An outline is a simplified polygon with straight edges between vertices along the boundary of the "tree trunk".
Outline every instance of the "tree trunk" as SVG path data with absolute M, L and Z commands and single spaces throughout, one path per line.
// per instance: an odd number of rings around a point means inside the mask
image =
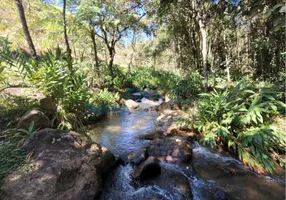
M 226 68 L 227 74 L 227 81 L 230 82 L 231 81 L 230 78 L 230 70 L 228 64 Z
M 131 54 L 130 62 L 128 64 L 128 73 L 132 72 L 131 71 L 131 68 L 133 60 L 133 51 Z
M 226 58 L 225 56 L 225 63 L 227 75 L 227 81 L 230 82 L 230 70 L 229 65 L 230 61 L 228 57 L 228 53 L 227 44 L 225 31 L 223 37 L 225 49 Z M 223 29 L 225 29 L 224 26 Z
M 27 42 L 30 50 L 30 54 L 35 57 L 37 56 L 37 55 L 34 44 L 33 43 L 31 36 L 29 32 L 28 26 L 26 20 L 25 14 L 24 12 L 24 8 L 22 4 L 22 0 L 15 0 L 16 4 L 16 5 L 18 9 L 19 14 L 22 26 Z
M 114 78 L 113 69 L 113 65 L 114 59 L 115 51 L 114 47 L 110 47 L 108 48 L 109 52 L 109 62 L 108 69 L 109 67 L 110 76 L 112 77 L 112 81 Z
M 98 57 L 97 51 L 97 47 L 95 39 L 95 35 L 93 31 L 91 31 L 90 35 L 92 40 L 94 53 L 94 58 L 96 66 L 96 72 L 98 81 L 100 77 L 100 69 Z
M 108 64 L 110 74 L 112 78 L 112 81 L 114 79 L 113 68 L 114 57 L 110 57 L 109 62 L 109 66 Z
M 226 65 L 225 63 L 226 67 L 227 77 L 227 81 L 230 82 L 231 81 L 230 72 L 230 68 L 229 67 L 230 61 L 228 57 L 227 52 L 226 53 L 226 62 L 225 60 Z
M 201 19 L 199 19 L 199 24 L 202 40 L 202 53 L 203 59 L 204 75 L 204 91 L 207 92 L 208 90 L 208 82 L 207 65 L 207 34 L 204 23 L 203 23 Z
M 131 72 L 131 68 L 133 61 L 133 57 L 135 53 L 136 48 L 135 50 L 136 40 L 136 29 L 133 29 L 133 35 L 131 44 L 132 50 L 130 61 L 128 65 L 128 72 L 130 73 Z
M 63 19 L 64 35 L 66 46 L 66 50 L 68 58 L 67 57 L 68 61 L 68 66 L 71 72 L 72 70 L 72 61 L 71 50 L 68 39 L 67 30 L 66 15 L 66 0 L 63 0 L 63 11 L 62 15 Z

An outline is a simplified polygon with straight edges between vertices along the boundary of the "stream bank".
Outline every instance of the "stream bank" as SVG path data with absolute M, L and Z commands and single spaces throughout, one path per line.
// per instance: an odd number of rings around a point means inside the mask
M 67 164 L 64 168 L 57 167 L 56 162 L 61 163 L 62 159 L 55 158 L 55 172 L 50 167 L 41 169 L 42 158 L 49 157 L 51 151 L 34 153 L 32 158 L 41 163 L 31 166 L 36 169 L 35 175 L 28 170 L 26 175 L 17 175 L 11 178 L 12 184 L 10 188 L 14 188 L 10 194 L 16 195 L 14 199 L 37 199 L 42 195 L 48 195 L 46 199 L 55 199 L 63 194 L 68 199 L 90 199 L 99 198 L 103 200 L 132 199 L 172 199 L 176 200 L 185 199 L 205 200 L 212 199 L 285 199 L 284 189 L 285 185 L 285 174 L 273 176 L 258 175 L 246 167 L 240 162 L 226 153 L 212 150 L 198 144 L 191 133 L 178 131 L 172 124 L 174 118 L 186 114 L 179 110 L 177 105 L 173 102 L 166 103 L 161 101 L 156 102 L 142 98 L 137 109 L 123 109 L 113 115 L 104 116 L 98 122 L 91 125 L 89 135 L 93 141 L 97 143 L 94 147 L 88 146 L 81 148 L 75 147 L 76 157 L 68 153 L 69 149 L 57 148 L 54 152 L 63 152 L 57 156 L 69 158 L 62 161 Z M 94 156 L 103 158 L 102 149 L 107 152 L 106 147 L 117 157 L 121 158 L 121 164 L 107 176 L 101 173 L 97 174 L 89 167 L 93 165 L 81 165 L 86 162 L 94 163 L 94 157 L 84 154 L 88 152 L 94 152 Z M 54 184 L 58 187 L 50 187 L 50 193 L 55 193 L 54 197 L 46 193 L 36 184 L 48 184 L 52 185 L 57 182 L 64 184 Z M 69 174 L 77 174 L 76 178 L 83 176 L 84 181 L 89 180 L 91 184 L 63 179 L 63 177 L 70 177 Z M 118 164 L 118 160 L 112 159 L 111 164 L 107 164 L 103 161 L 99 163 L 99 169 Z M 130 158 L 131 154 L 137 154 L 137 152 L 143 152 L 138 159 Z M 144 171 L 143 175 L 133 176 L 137 169 Z M 50 144 L 60 144 L 57 138 L 49 140 Z M 75 169 L 66 170 L 70 163 L 74 163 Z M 55 178 L 53 173 L 66 175 Z M 44 176 L 39 175 L 41 170 L 48 173 Z M 160 169 L 155 174 L 149 173 L 154 169 Z M 21 187 L 13 185 L 14 181 L 20 183 Z M 35 184 L 30 184 L 31 177 Z M 65 133 L 58 133 L 63 135 L 65 139 Z M 40 191 L 34 196 L 35 191 Z M 29 196 L 23 197 L 24 193 Z M 70 143 L 75 138 L 72 137 Z M 89 179 L 85 178 L 88 174 Z M 89 169 L 87 174 L 85 170 Z M 43 143 L 37 140 L 41 144 Z
M 236 159 L 224 152 L 215 151 L 202 146 L 195 142 L 189 134 L 166 134 L 168 129 L 163 126 L 171 121 L 170 113 L 176 113 L 176 111 L 163 111 L 158 108 L 154 109 L 154 105 L 146 105 L 143 100 L 138 109 L 128 110 L 123 110 L 120 115 L 110 116 L 92 126 L 90 134 L 92 140 L 110 149 L 115 155 L 123 158 L 125 164 L 118 167 L 113 173 L 109 175 L 106 181 L 104 190 L 101 197 L 102 200 L 124 199 L 172 199 L 176 200 L 185 199 L 205 200 L 218 199 L 259 199 L 263 200 L 274 199 L 285 199 L 284 189 L 285 185 L 285 177 L 283 173 L 279 175 L 272 176 L 260 175 L 255 173 Z M 153 176 L 142 180 L 137 180 L 132 177 L 136 169 L 136 165 L 128 160 L 128 155 L 136 153 L 145 148 L 152 146 L 156 149 L 160 148 L 157 141 L 168 139 L 181 140 L 190 145 L 192 149 L 192 159 L 182 162 L 168 162 L 167 155 L 160 160 L 161 171 L 157 176 Z M 148 135 L 153 130 L 159 128 L 162 132 L 161 136 L 150 139 Z M 165 123 L 161 123 L 163 118 L 160 114 L 165 113 L 166 119 Z M 148 155 L 145 159 L 154 155 Z

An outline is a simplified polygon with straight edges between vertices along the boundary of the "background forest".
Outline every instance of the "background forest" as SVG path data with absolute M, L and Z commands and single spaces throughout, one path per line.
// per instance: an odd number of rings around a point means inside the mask
M 47 114 L 56 128 L 75 130 L 84 134 L 86 130 L 84 125 L 95 116 L 108 113 L 119 108 L 123 99 L 129 99 L 132 93 L 147 89 L 154 89 L 167 99 L 177 100 L 181 106 L 193 106 L 197 108 L 190 118 L 182 118 L 178 122 L 182 127 L 191 129 L 199 135 L 202 143 L 214 147 L 221 146 L 231 152 L 247 165 L 259 172 L 272 172 L 276 162 L 284 167 L 284 159 L 286 139 L 285 134 L 285 73 L 285 20 L 286 6 L 282 1 L 258 0 L 218 0 L 214 1 L 200 0 L 115 0 L 64 0 L 60 1 L 46 0 L 0 0 L 0 92 L 12 87 L 29 88 L 34 94 L 41 93 L 53 100 L 56 106 L 55 111 Z M 18 147 L 34 130 L 33 123 L 25 130 L 16 129 L 15 124 L 19 116 L 32 107 L 37 106 L 40 102 L 34 99 L 24 99 L 20 97 L 12 97 L 1 93 L 0 100 L 1 131 L 0 140 L 2 162 L 7 164 L 7 170 L 1 172 L 1 179 L 23 159 L 21 152 L 15 151 L 12 159 L 6 155 Z M 94 107 L 93 112 L 87 109 Z

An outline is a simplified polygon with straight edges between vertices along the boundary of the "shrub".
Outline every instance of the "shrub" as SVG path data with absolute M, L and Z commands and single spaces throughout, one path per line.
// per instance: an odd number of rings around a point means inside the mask
M 25 162 L 25 154 L 21 150 L 19 147 L 20 146 L 25 142 L 28 137 L 28 135 L 22 132 L 20 132 L 15 129 L 9 129 L 4 131 L 0 132 L 1 141 L 0 142 L 0 163 L 1 167 L 0 172 L 0 187 L 1 185 L 2 186 L 4 178 L 8 175 L 13 171 L 21 167 Z M 0 188 L 0 194 L 1 192 L 1 187 Z
M 115 77 L 114 76 L 113 80 L 109 73 L 108 67 L 106 64 L 101 66 L 101 77 L 103 77 L 103 81 L 104 83 L 103 87 L 107 87 L 109 88 L 114 87 L 118 89 L 123 89 L 131 87 L 133 86 L 132 80 L 130 76 L 124 68 L 118 65 L 113 65 L 113 73 Z
M 61 105 L 67 109 L 70 110 L 76 111 L 81 108 L 86 102 L 88 98 L 88 88 L 85 82 L 85 74 L 76 71 L 70 72 L 67 61 L 60 56 L 55 55 L 50 52 L 48 54 L 41 58 L 41 62 L 38 63 L 38 68 L 37 72 L 33 74 L 31 78 L 34 83 L 38 85 L 40 89 L 44 94 L 53 98 Z
M 65 53 L 64 55 L 58 47 L 55 54 L 51 50 L 49 52 L 37 59 L 25 56 L 24 54 L 18 53 L 18 56 L 14 60 L 11 52 L 7 51 L 4 57 L 2 56 L 3 60 L 11 66 L 9 67 L 17 67 L 20 69 L 22 76 L 27 78 L 30 81 L 41 91 L 47 96 L 52 97 L 56 102 L 58 106 L 58 110 L 54 117 L 53 121 L 55 124 L 59 124 L 58 128 L 78 129 L 78 126 L 74 126 L 77 124 L 82 124 L 82 120 L 85 118 L 84 106 L 89 97 L 88 88 L 85 81 L 86 75 L 79 71 L 69 69 Z M 74 117 L 70 116 L 74 115 Z
M 20 96 L 11 96 L 3 94 L 0 94 L 0 117 L 4 123 L 4 120 L 7 124 L 14 125 L 19 117 L 25 113 L 28 110 L 34 107 L 38 107 L 39 105 L 39 101 L 34 99 L 30 99 L 26 97 Z
M 191 74 L 186 78 L 182 80 L 180 80 L 172 90 L 171 93 L 172 98 L 176 99 L 180 101 L 192 100 L 198 97 L 198 95 L 202 92 L 203 88 L 203 81 L 202 76 L 197 72 L 195 72 Z
M 105 89 L 98 91 L 100 92 L 93 92 L 95 93 L 91 94 L 91 97 L 89 101 L 90 106 L 89 107 L 90 114 L 95 115 L 99 115 L 106 114 L 111 111 L 115 110 L 119 108 L 119 104 L 118 103 L 120 98 L 118 93 L 114 93 L 109 91 L 105 88 Z
M 272 117 L 279 114 L 278 109 L 280 107 L 285 107 L 285 104 L 277 100 L 273 92 L 269 93 L 269 90 L 265 89 L 258 89 L 253 88 L 253 83 L 249 82 L 244 79 L 238 83 L 235 87 L 230 87 L 225 89 L 220 92 L 215 90 L 213 92 L 206 94 L 201 94 L 202 100 L 198 105 L 199 113 L 193 117 L 194 126 L 199 132 L 203 133 L 202 143 L 213 147 L 219 145 L 226 147 L 237 154 L 242 162 L 259 172 L 265 171 L 272 172 L 274 168 L 274 161 L 273 156 L 285 151 L 286 139 L 272 127 L 270 125 Z M 275 160 L 282 165 L 286 164 L 280 158 Z
M 150 68 L 144 67 L 146 68 L 141 67 L 136 69 L 131 72 L 132 82 L 133 80 L 134 85 L 141 88 L 146 87 L 151 88 L 155 87 L 156 89 L 169 91 L 170 90 L 174 87 L 179 79 L 179 76 L 171 72 L 166 71 L 162 70 L 155 70 L 154 68 Z

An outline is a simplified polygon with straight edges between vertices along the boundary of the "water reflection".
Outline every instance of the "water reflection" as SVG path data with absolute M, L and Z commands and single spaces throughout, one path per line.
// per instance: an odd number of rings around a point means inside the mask
M 148 142 L 146 141 L 138 140 L 138 136 L 146 133 L 151 130 L 155 127 L 156 118 L 158 114 L 154 112 L 144 112 L 140 109 L 138 110 L 134 110 L 131 112 L 127 110 L 123 110 L 120 115 L 113 116 L 109 116 L 97 123 L 92 126 L 89 131 L 91 139 L 95 142 L 99 143 L 104 146 L 105 146 L 117 156 L 124 154 L 129 153 L 138 149 Z

